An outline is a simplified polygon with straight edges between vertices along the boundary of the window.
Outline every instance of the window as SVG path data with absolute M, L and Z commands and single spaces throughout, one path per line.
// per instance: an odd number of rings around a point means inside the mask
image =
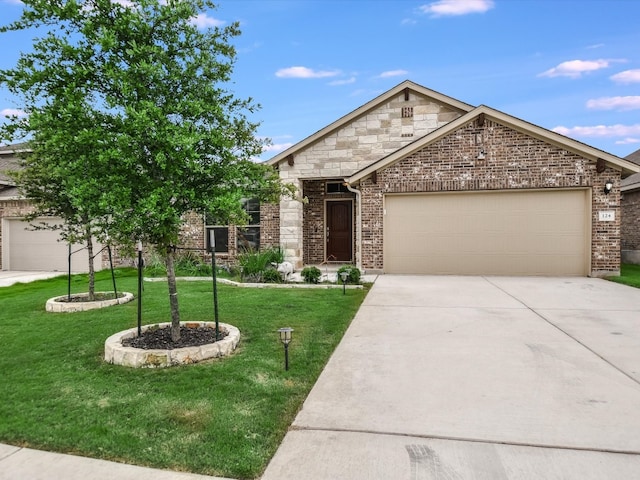
M 327 194 L 350 193 L 347 187 L 344 183 L 345 182 L 327 182 L 326 185 L 326 192 Z
M 206 243 L 207 249 L 210 249 L 210 232 L 213 232 L 216 253 L 229 253 L 229 242 L 233 240 L 235 234 L 236 249 L 240 251 L 247 250 L 258 250 L 260 246 L 260 202 L 256 199 L 246 199 L 242 201 L 242 205 L 248 216 L 248 224 L 245 226 L 232 227 L 214 215 L 207 214 L 205 219 L 206 231 Z
M 249 217 L 248 225 L 236 228 L 236 245 L 238 250 L 259 250 L 260 246 L 260 202 L 256 199 L 243 200 L 243 207 Z

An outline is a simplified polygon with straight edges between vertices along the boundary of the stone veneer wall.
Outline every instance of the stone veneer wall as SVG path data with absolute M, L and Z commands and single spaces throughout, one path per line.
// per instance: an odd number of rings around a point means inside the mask
M 628 191 L 623 193 L 621 203 L 621 214 L 624 220 L 621 227 L 621 239 L 622 261 L 628 263 L 640 264 L 640 222 L 637 220 L 640 219 L 640 190 Z
M 470 123 L 392 166 L 378 172 L 376 184 L 370 178 L 361 183 L 363 208 L 362 229 L 362 262 L 365 269 L 383 270 L 383 195 L 387 193 L 459 191 L 592 187 L 592 236 L 591 273 L 596 276 L 602 272 L 618 272 L 620 264 L 620 172 L 609 168 L 598 175 L 594 164 L 577 155 L 486 119 L 483 127 Z M 615 222 L 600 222 L 597 215 L 599 210 L 614 210 Z M 613 192 L 606 196 L 601 189 L 609 178 L 614 184 Z M 485 160 L 477 160 L 479 149 L 485 149 Z
M 455 119 L 460 117 L 463 113 L 434 102 L 430 99 L 411 92 L 407 101 L 403 93 L 399 94 L 384 104 L 320 139 L 295 155 L 292 166 L 286 160 L 279 163 L 279 171 L 282 181 L 291 183 L 303 192 L 303 180 L 325 178 L 345 178 L 374 162 Z M 303 205 L 298 201 L 284 200 L 280 206 L 281 211 L 280 240 L 288 259 L 299 267 L 306 261 L 301 257 L 304 250 Z M 411 108 L 413 114 L 409 117 L 403 117 L 403 108 Z

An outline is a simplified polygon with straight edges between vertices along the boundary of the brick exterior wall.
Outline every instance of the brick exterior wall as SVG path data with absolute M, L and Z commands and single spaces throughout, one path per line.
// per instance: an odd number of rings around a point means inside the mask
M 279 204 L 261 204 L 260 209 L 260 241 L 261 249 L 267 249 L 279 246 L 280 242 L 280 211 Z
M 632 263 L 636 264 L 640 263 L 640 222 L 637 220 L 640 219 L 640 189 L 633 191 L 628 191 L 622 194 L 621 205 L 622 224 L 621 227 L 621 239 L 622 261 L 628 263 Z
M 370 178 L 362 182 L 362 266 L 366 269 L 382 270 L 383 266 L 383 195 L 387 193 L 429 192 L 592 187 L 592 238 L 591 271 L 594 275 L 604 272 L 618 272 L 620 263 L 620 173 L 610 168 L 598 175 L 594 164 L 577 155 L 486 119 L 482 128 L 473 121 L 438 141 L 391 166 L 378 172 L 376 184 Z M 615 222 L 599 222 L 598 215 L 599 210 L 614 210 Z M 612 180 L 615 186 L 609 195 L 603 194 L 602 187 L 607 180 Z M 476 159 L 481 148 L 485 151 L 485 160 Z

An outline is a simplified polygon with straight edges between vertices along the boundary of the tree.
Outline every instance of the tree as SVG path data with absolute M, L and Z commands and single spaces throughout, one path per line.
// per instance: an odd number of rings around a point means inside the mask
M 34 42 L 33 53 L 23 53 L 14 69 L 0 71 L 0 80 L 24 99 L 27 117 L 14 119 L 4 130 L 13 138 L 18 134 L 31 136 L 32 166 L 43 167 L 56 166 L 55 176 L 73 176 L 59 187 L 74 209 L 87 212 L 88 223 L 122 243 L 146 242 L 163 252 L 167 269 L 173 340 L 178 341 L 180 317 L 173 262 L 184 214 L 190 211 L 216 211 L 231 219 L 243 219 L 240 197 L 252 197 L 274 201 L 291 189 L 282 185 L 276 172 L 252 161 L 265 144 L 255 136 L 257 125 L 246 118 L 258 108 L 252 99 L 238 99 L 228 88 L 236 55 L 230 40 L 240 34 L 238 24 L 199 30 L 193 21 L 208 8 L 216 8 L 210 0 L 25 0 L 22 17 L 0 31 L 45 28 L 46 36 Z

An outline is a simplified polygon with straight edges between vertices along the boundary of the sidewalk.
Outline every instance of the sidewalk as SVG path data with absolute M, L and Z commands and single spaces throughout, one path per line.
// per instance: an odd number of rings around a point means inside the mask
M 219 477 L 212 477 L 147 468 L 70 455 L 66 455 L 11 446 L 0 444 L 0 480 L 163 480 L 225 480 Z

